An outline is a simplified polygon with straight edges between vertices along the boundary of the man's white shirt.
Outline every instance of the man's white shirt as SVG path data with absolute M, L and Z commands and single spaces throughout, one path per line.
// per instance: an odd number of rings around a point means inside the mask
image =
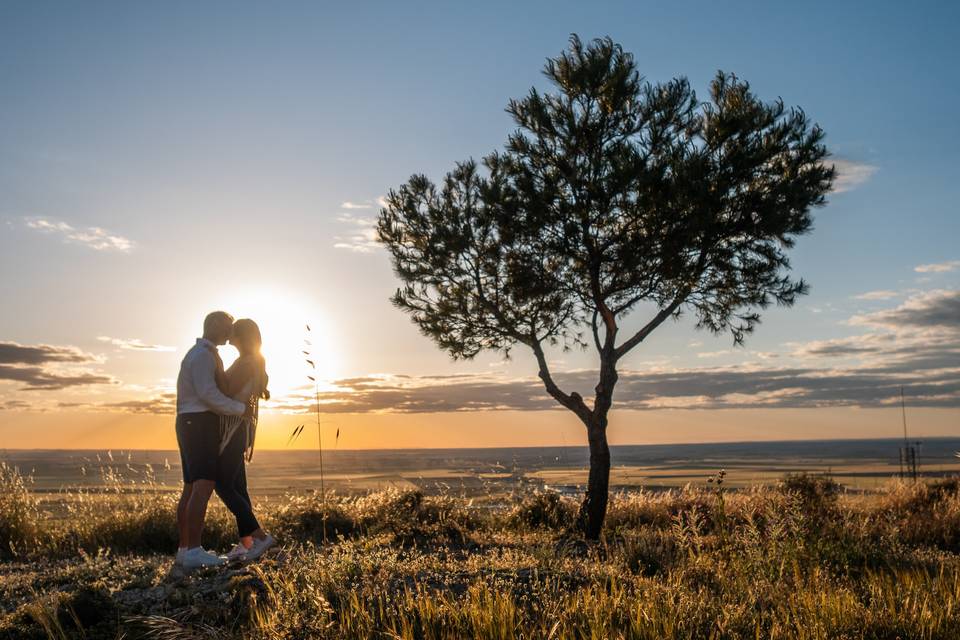
M 177 382 L 177 414 L 211 411 L 221 415 L 243 415 L 246 409 L 246 404 L 228 397 L 217 388 L 215 375 L 219 357 L 216 352 L 216 345 L 204 338 L 198 338 L 195 345 L 188 351 L 181 364 Z

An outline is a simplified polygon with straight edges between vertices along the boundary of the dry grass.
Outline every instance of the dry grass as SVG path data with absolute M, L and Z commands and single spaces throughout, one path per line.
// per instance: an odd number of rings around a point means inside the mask
M 393 491 L 356 498 L 293 496 L 263 509 L 265 522 L 285 544 L 273 557 L 234 574 L 215 572 L 178 581 L 166 578 L 170 557 L 174 543 L 173 496 L 158 491 L 116 491 L 108 495 L 75 494 L 71 518 L 54 520 L 41 513 L 22 479 L 5 470 L 0 530 L 16 547 L 0 567 L 0 637 L 82 638 L 711 638 L 958 638 L 960 626 L 960 500 L 957 482 L 922 485 L 891 484 L 883 493 L 867 496 L 842 495 L 831 483 L 808 477 L 786 478 L 780 488 L 732 492 L 703 488 L 613 496 L 604 540 L 594 544 L 572 537 L 567 528 L 576 506 L 571 501 L 552 494 L 529 495 L 501 508 L 480 508 L 463 498 Z M 232 536 L 232 521 L 217 507 L 205 543 L 224 549 Z
M 28 489 L 30 478 L 25 478 L 15 469 L 9 466 L 4 462 L 0 462 L 0 558 L 16 555 L 20 550 L 25 551 L 39 546 L 39 524 L 41 520 L 38 502 Z

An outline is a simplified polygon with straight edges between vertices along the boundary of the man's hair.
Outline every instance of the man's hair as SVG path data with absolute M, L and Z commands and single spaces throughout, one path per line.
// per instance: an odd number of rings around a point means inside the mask
M 233 316 L 226 312 L 222 311 L 215 311 L 210 313 L 205 317 L 203 326 L 205 334 L 222 324 L 228 323 L 232 324 L 234 320 Z

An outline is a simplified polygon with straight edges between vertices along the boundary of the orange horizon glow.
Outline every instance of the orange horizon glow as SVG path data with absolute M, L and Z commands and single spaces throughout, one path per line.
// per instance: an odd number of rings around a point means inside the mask
M 612 411 L 609 432 L 610 445 L 850 439 L 903 437 L 899 411 L 892 409 L 825 408 L 821 409 L 765 409 Z M 585 430 L 573 415 L 564 410 L 546 411 L 484 411 L 449 413 L 400 414 L 396 413 L 322 415 L 324 450 L 523 447 L 532 446 L 586 446 Z M 172 415 L 142 415 L 71 412 L 54 413 L 7 413 L 0 427 L 0 449 L 176 449 Z M 316 424 L 313 415 L 264 413 L 258 433 L 258 450 L 316 450 Z M 911 438 L 959 437 L 955 411 L 944 409 L 914 409 L 909 412 Z M 285 444 L 296 425 L 305 424 L 304 435 L 289 448 Z M 340 440 L 335 439 L 336 429 L 340 429 Z

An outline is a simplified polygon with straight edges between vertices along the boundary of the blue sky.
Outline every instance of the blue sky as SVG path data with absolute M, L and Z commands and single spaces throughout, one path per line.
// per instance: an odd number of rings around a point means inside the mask
M 181 352 L 206 309 L 219 305 L 269 318 L 287 342 L 274 338 L 274 352 L 283 362 L 301 317 L 321 318 L 330 379 L 378 374 L 437 375 L 462 372 L 517 378 L 533 374 L 533 364 L 523 352 L 504 365 L 495 353 L 471 363 L 451 363 L 385 301 L 396 285 L 383 252 L 366 246 L 364 222 L 376 215 L 375 200 L 417 171 L 438 179 L 459 159 L 481 156 L 502 145 L 513 126 L 503 107 L 535 85 L 544 89 L 543 60 L 562 51 L 571 31 L 587 38 L 609 35 L 634 54 L 641 72 L 653 82 L 685 74 L 702 96 L 716 69 L 736 72 L 762 97 L 801 106 L 822 127 L 843 175 L 843 192 L 835 193 L 793 253 L 795 272 L 811 282 L 812 293 L 792 310 L 771 310 L 746 350 L 731 352 L 728 338 L 695 333 L 686 321 L 665 327 L 626 364 L 634 369 L 754 366 L 758 354 L 791 353 L 809 343 L 856 337 L 878 329 L 849 319 L 922 302 L 938 291 L 949 301 L 958 284 L 960 165 L 956 159 L 960 81 L 956 65 L 960 10 L 951 3 L 331 3 L 7 3 L 0 5 L 0 230 L 0 343 L 70 347 L 90 357 L 84 363 L 48 362 L 50 373 L 83 372 L 112 378 L 111 384 L 80 384 L 50 391 L 23 389 L 26 362 L 8 361 L 18 372 L 0 386 L 0 428 L 39 408 L 53 414 L 64 400 L 93 414 L 110 401 L 132 401 L 167 392 Z M 590 354 L 553 354 L 557 369 L 591 368 Z M 956 403 L 949 403 L 937 424 L 956 423 Z M 288 387 L 301 374 L 290 360 Z

